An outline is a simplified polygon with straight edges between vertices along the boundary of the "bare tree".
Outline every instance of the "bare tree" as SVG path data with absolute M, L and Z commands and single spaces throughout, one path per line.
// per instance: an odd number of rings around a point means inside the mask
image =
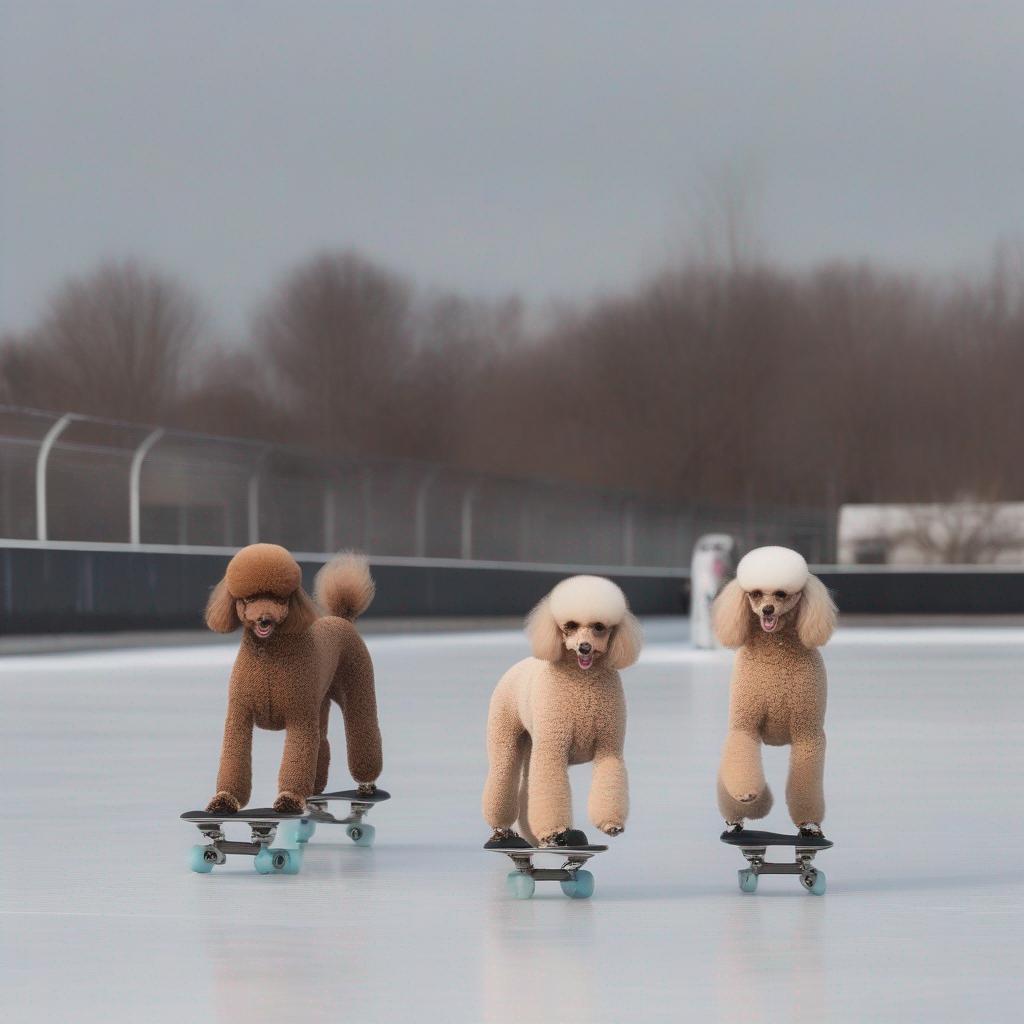
M 293 271 L 264 304 L 253 325 L 258 357 L 267 362 L 281 404 L 292 412 L 304 438 L 336 452 L 377 452 L 390 450 L 400 382 L 405 375 L 412 348 L 410 321 L 411 288 L 403 279 L 351 252 L 319 254 Z
M 69 281 L 56 291 L 39 327 L 25 335 L 6 350 L 3 369 L 6 392 L 26 404 L 144 422 L 159 421 L 167 416 L 185 392 L 200 321 L 198 304 L 182 286 L 164 275 L 131 262 L 104 265 L 95 272 Z
M 992 563 L 1002 555 L 1019 556 L 1024 550 L 1024 506 L 1010 507 L 990 501 L 964 498 L 950 503 L 911 507 L 906 510 L 906 526 L 891 533 L 887 539 L 892 546 L 905 545 L 915 549 L 929 563 L 950 565 Z

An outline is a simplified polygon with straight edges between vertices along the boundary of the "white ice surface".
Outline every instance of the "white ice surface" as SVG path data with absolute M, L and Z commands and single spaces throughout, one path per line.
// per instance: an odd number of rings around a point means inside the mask
M 168 1021 L 568 1022 L 579 1021 L 1018 1021 L 1022 1018 L 1024 707 L 1024 630 L 967 628 L 846 630 L 824 651 L 830 676 L 827 832 L 837 845 L 818 857 L 830 889 L 823 898 L 806 895 L 793 877 L 765 877 L 756 896 L 737 890 L 740 853 L 719 843 L 713 781 L 725 723 L 730 654 L 689 651 L 683 622 L 652 623 L 645 657 L 625 675 L 630 712 L 627 752 L 634 805 L 626 833 L 590 865 L 598 883 L 591 901 L 568 901 L 555 883 L 539 883 L 533 901 L 513 902 L 503 888 L 509 861 L 479 849 L 488 834 L 479 812 L 487 702 L 497 676 L 527 649 L 518 633 L 490 633 L 372 637 L 387 761 L 381 783 L 395 798 L 372 811 L 377 847 L 356 849 L 338 829 L 319 828 L 299 876 L 258 876 L 242 856 L 204 876 L 185 869 L 186 852 L 200 835 L 177 814 L 203 804 L 212 792 L 232 646 L 194 647 L 0 659 L 0 763 L 4 801 L 0 887 L 2 1019 L 13 1022 Z M 256 734 L 254 802 L 272 799 L 282 734 Z M 771 750 L 766 763 L 779 804 L 765 826 L 784 830 L 784 752 Z M 334 714 L 332 787 L 346 788 L 340 718 Z M 585 807 L 587 769 L 572 770 L 578 808 Z

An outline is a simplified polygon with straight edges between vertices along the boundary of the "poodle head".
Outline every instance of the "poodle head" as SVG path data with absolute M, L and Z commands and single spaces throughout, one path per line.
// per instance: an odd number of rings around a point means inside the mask
M 301 587 L 301 570 L 289 552 L 278 545 L 261 543 L 248 546 L 237 553 L 228 564 L 224 577 L 211 594 L 206 611 L 207 625 L 216 632 L 230 632 L 242 625 L 259 641 L 266 641 L 276 632 L 296 632 L 307 628 L 318 616 L 315 605 Z
M 804 646 L 817 647 L 826 643 L 834 630 L 837 612 L 828 591 L 820 581 L 810 573 L 805 560 L 798 552 L 783 547 L 769 546 L 752 550 L 740 560 L 734 580 L 726 587 L 715 601 L 714 614 L 715 632 L 725 646 L 738 647 L 746 642 L 755 626 L 765 633 L 776 633 L 792 625 Z
M 535 657 L 553 662 L 566 661 L 577 666 L 581 671 L 590 671 L 601 659 L 613 669 L 626 668 L 637 660 L 643 642 L 639 623 L 629 610 L 625 596 L 619 587 L 608 579 L 592 576 L 575 576 L 562 581 L 534 608 L 527 619 L 526 630 Z

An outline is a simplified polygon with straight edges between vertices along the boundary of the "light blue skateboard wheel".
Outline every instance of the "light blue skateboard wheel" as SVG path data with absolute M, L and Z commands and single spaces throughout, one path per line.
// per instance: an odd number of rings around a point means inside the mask
M 272 840 L 274 849 L 296 849 L 300 845 L 303 822 L 297 819 L 282 821 L 277 827 Z
M 373 845 L 375 837 L 375 829 L 373 825 L 360 823 L 347 825 L 346 834 L 357 846 L 368 847 Z
M 594 876 L 588 870 L 578 869 L 573 880 L 564 880 L 560 883 L 563 893 L 567 896 L 574 899 L 588 899 L 594 892 Z
M 274 870 L 286 874 L 296 874 L 300 872 L 302 861 L 302 849 L 272 849 L 270 853 L 273 863 Z
M 200 873 L 207 873 L 211 872 L 215 864 L 215 858 L 207 860 L 206 855 L 208 847 L 200 845 L 194 845 L 191 849 L 189 855 L 189 866 L 193 872 Z
M 815 895 L 821 895 L 825 893 L 827 885 L 827 881 L 825 873 L 819 869 L 815 869 L 811 875 L 801 877 L 801 881 L 808 892 Z
M 739 869 L 738 874 L 739 887 L 742 891 L 747 893 L 751 893 L 757 891 L 758 877 L 751 869 Z
M 506 879 L 506 886 L 511 896 L 517 899 L 524 900 L 529 899 L 534 895 L 535 889 L 535 880 L 529 875 L 518 871 L 514 871 L 509 873 Z
M 316 823 L 308 819 L 303 819 L 300 823 L 297 830 L 297 841 L 300 843 L 305 843 L 309 841 L 316 832 Z
M 254 857 L 254 867 L 256 871 L 262 874 L 268 874 L 274 872 L 274 867 L 273 858 L 269 849 L 264 845 Z

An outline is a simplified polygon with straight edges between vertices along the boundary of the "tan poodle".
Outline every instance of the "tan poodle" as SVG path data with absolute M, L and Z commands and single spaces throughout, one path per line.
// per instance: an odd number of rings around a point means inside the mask
M 827 643 L 835 627 L 837 611 L 824 585 L 810 573 L 802 555 L 783 547 L 762 547 L 749 552 L 738 564 L 736 576 L 716 599 L 713 610 L 715 633 L 724 646 L 737 648 L 730 691 L 729 730 L 722 756 L 718 782 L 718 805 L 729 826 L 742 827 L 744 820 L 766 817 L 774 800 L 763 773 L 761 743 L 791 746 L 786 796 L 791 819 L 804 835 L 820 835 L 825 811 L 823 781 L 826 742 L 824 728 L 827 690 L 825 666 L 817 648 Z
M 231 675 L 224 737 L 216 793 L 206 809 L 211 813 L 235 812 L 247 804 L 251 789 L 251 751 L 253 727 L 287 731 L 274 808 L 280 812 L 302 812 L 309 796 L 322 792 L 326 786 L 330 754 L 327 731 L 331 700 L 337 702 L 344 716 L 349 769 L 363 792 L 372 792 L 382 767 L 382 749 L 376 709 L 373 668 L 369 653 L 353 622 L 371 604 L 375 589 L 365 558 L 345 553 L 325 565 L 317 575 L 314 591 L 318 603 L 332 614 L 323 615 L 301 586 L 300 567 L 284 548 L 270 544 L 254 544 L 239 551 L 230 561 L 225 576 L 212 593 L 206 609 L 207 626 L 223 634 L 245 626 L 241 644 Z
M 643 642 L 639 624 L 629 610 L 623 592 L 608 579 L 581 575 L 561 581 L 531 612 L 525 626 L 534 656 L 516 663 L 499 681 L 491 699 L 487 732 L 489 772 L 483 796 L 483 815 L 494 832 L 487 846 L 574 846 L 587 844 L 584 833 L 572 828 L 572 805 L 567 766 L 594 762 L 588 814 L 596 827 L 610 836 L 623 832 L 628 812 L 627 777 L 623 754 L 627 707 L 618 670 L 636 662 Z M 522 839 L 511 829 L 517 818 Z

